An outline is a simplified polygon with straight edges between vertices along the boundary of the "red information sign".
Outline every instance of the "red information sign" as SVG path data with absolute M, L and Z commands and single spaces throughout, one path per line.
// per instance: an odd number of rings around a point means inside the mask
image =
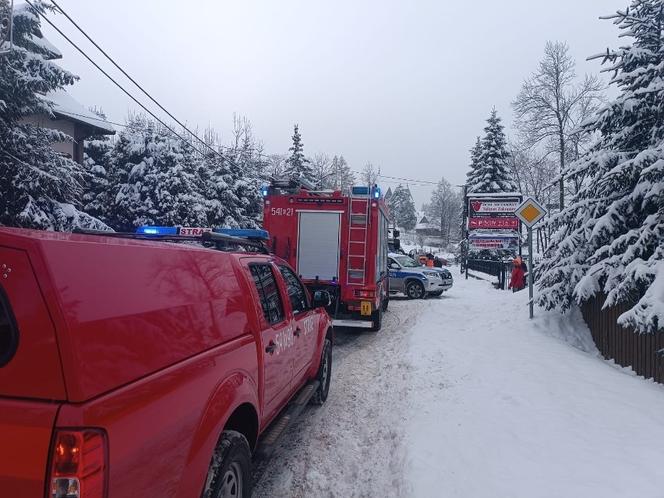
M 469 219 L 469 229 L 513 229 L 515 230 L 519 228 L 519 220 L 515 217 L 474 217 Z
M 483 216 L 497 216 L 513 215 L 521 200 L 517 198 L 509 198 L 505 199 L 470 199 L 470 217 Z

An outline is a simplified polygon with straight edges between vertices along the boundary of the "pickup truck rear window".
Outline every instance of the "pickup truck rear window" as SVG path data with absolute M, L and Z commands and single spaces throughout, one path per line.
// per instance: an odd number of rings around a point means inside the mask
M 6 365 L 13 357 L 16 351 L 18 344 L 18 330 L 16 322 L 10 309 L 8 300 L 4 292 L 0 288 L 0 367 Z
M 270 324 L 276 324 L 282 322 L 285 316 L 282 301 L 272 268 L 267 264 L 251 264 L 250 269 L 261 300 L 261 304 L 265 320 Z

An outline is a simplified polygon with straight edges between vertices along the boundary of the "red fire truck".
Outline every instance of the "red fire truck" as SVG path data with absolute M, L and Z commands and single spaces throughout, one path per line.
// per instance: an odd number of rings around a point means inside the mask
M 389 297 L 389 278 L 387 268 L 388 240 L 388 209 L 378 187 L 358 186 L 352 188 L 348 195 L 338 191 L 316 191 L 295 181 L 276 181 L 262 190 L 264 198 L 264 228 L 270 233 L 270 247 L 273 253 L 289 262 L 311 290 L 327 290 L 333 298 L 328 311 L 333 318 L 335 326 L 368 328 L 375 331 L 380 330 L 383 312 L 387 309 Z

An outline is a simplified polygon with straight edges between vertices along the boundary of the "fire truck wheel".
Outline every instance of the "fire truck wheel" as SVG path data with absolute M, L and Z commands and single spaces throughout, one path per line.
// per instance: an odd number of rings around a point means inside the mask
M 381 308 L 383 312 L 386 312 L 388 310 L 389 300 L 389 295 L 385 295 L 383 299 L 381 304 Z
M 324 343 L 322 355 L 318 373 L 316 378 L 321 383 L 311 399 L 311 404 L 318 405 L 323 405 L 328 396 L 331 378 L 332 362 L 332 343 L 330 339 L 326 338 Z
M 383 310 L 382 306 L 372 313 L 372 322 L 373 322 L 372 326 L 370 330 L 374 332 L 376 332 L 380 330 L 382 326 L 382 318 Z
M 424 287 L 422 283 L 418 281 L 413 281 L 408 283 L 406 288 L 406 292 L 407 296 L 411 299 L 421 299 L 425 297 L 425 291 Z
M 208 495 L 204 494 L 213 498 L 224 498 L 228 497 L 239 498 L 250 498 L 252 489 L 251 460 L 251 453 L 247 440 L 241 433 L 234 431 L 224 431 L 215 451 L 210 470 L 213 475 L 211 482 L 209 475 L 210 491 Z

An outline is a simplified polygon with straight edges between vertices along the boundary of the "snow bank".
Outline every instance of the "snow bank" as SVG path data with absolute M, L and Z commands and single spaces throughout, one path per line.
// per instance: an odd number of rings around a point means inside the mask
M 414 496 L 539 498 L 544 497 L 664 497 L 664 468 L 661 463 L 664 452 L 660 443 L 664 438 L 664 387 L 612 367 L 598 356 L 578 310 L 563 317 L 537 310 L 535 321 L 528 320 L 527 292 L 513 293 L 494 290 L 487 282 L 457 278 L 454 289 L 422 315 L 412 334 L 409 355 L 419 387 L 409 399 L 407 480 L 411 482 Z
M 541 334 L 561 340 L 578 349 L 594 356 L 601 356 L 592 338 L 591 332 L 584 320 L 581 312 L 578 307 L 574 307 L 568 313 L 563 315 L 556 311 L 550 311 L 538 310 L 533 324 L 536 330 Z

